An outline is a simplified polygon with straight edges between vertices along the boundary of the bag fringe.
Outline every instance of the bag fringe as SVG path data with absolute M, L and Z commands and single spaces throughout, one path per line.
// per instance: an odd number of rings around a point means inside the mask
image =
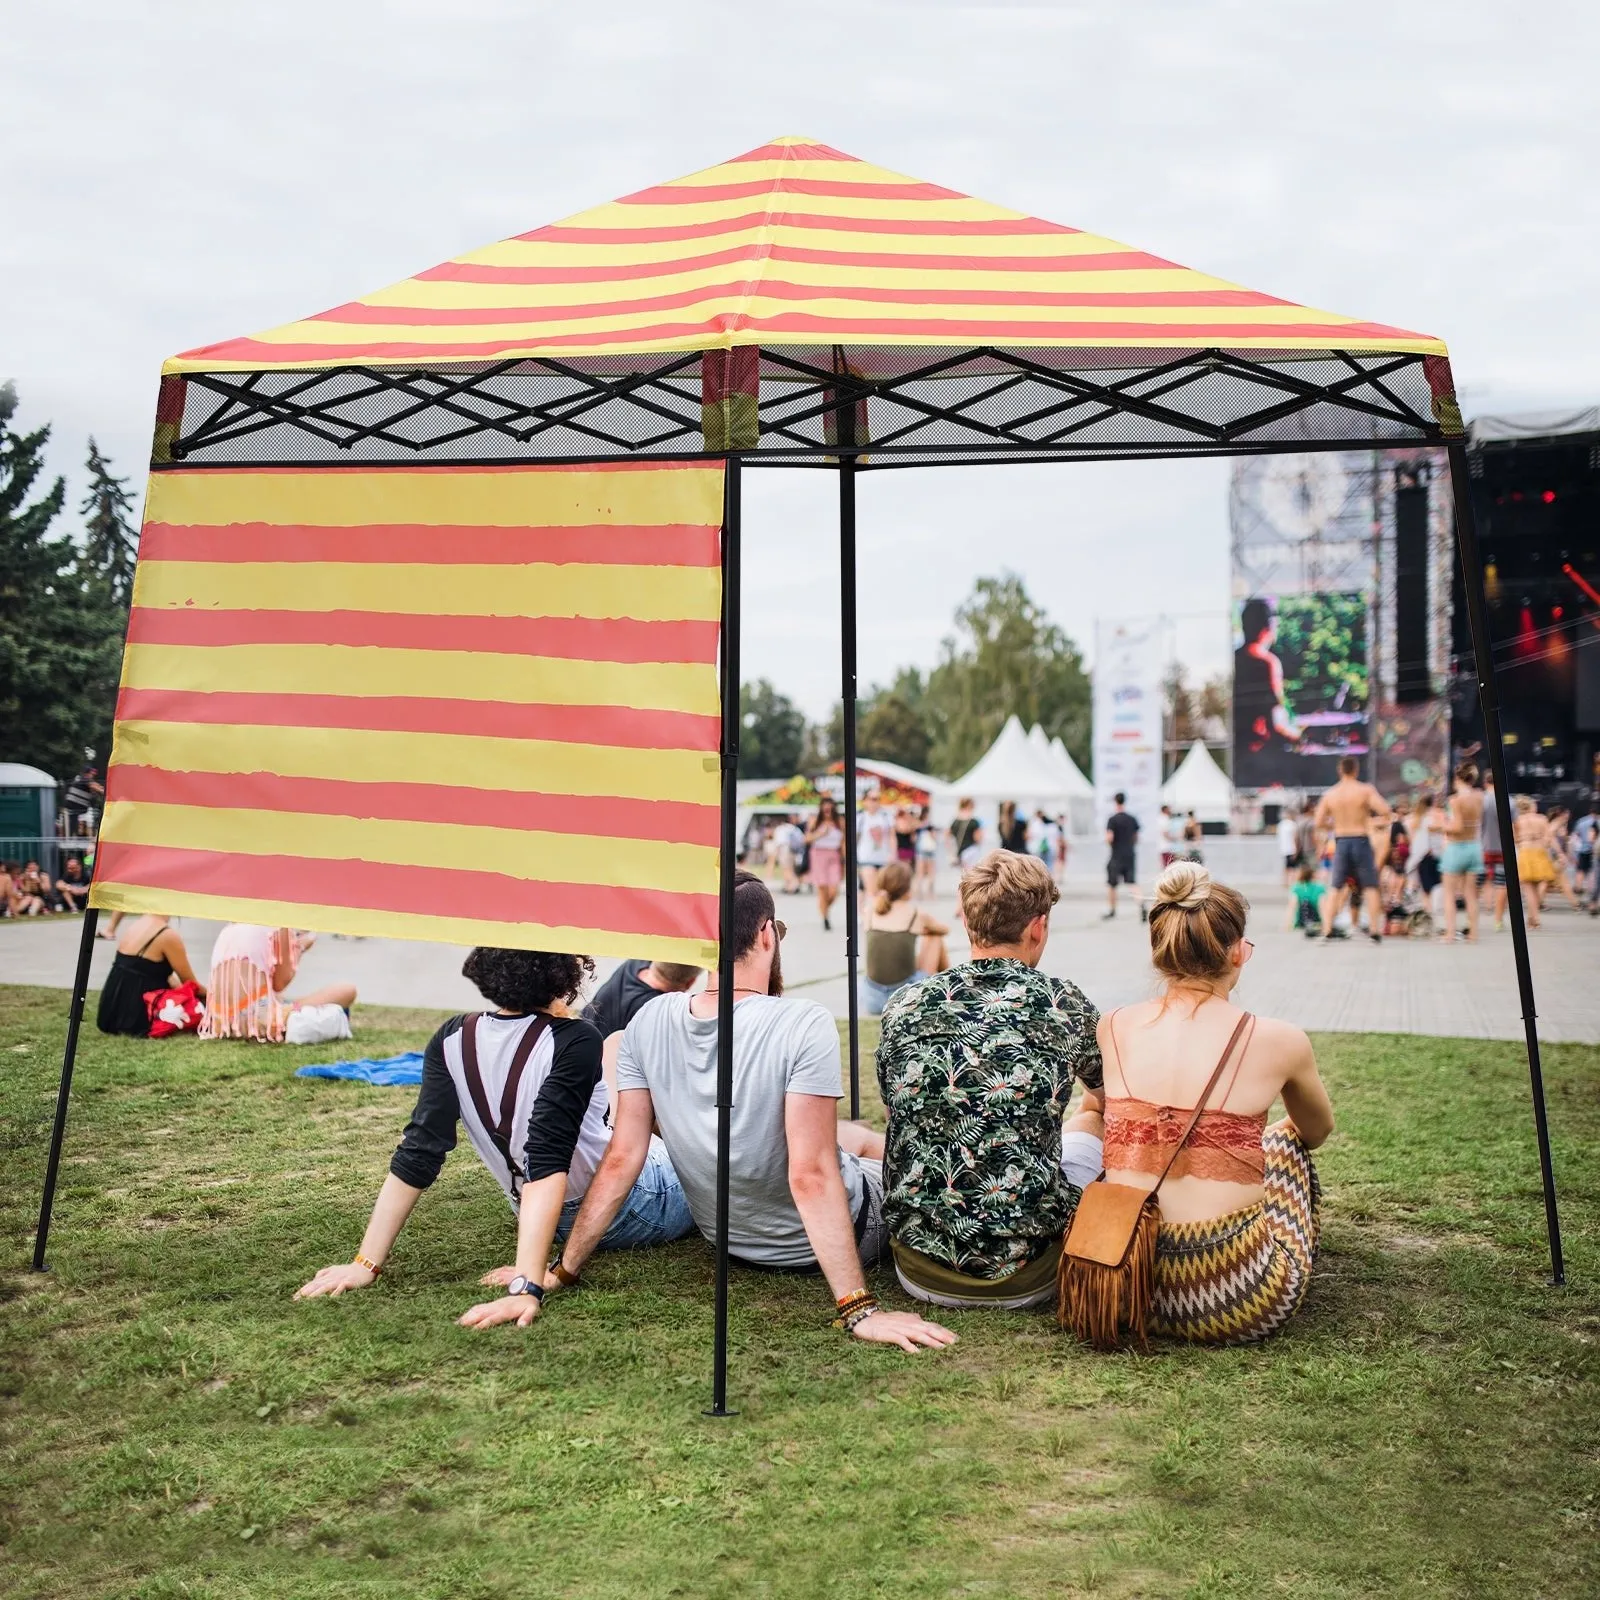
M 1071 1257 L 1063 1250 L 1058 1275 L 1057 1323 L 1100 1352 L 1109 1352 L 1133 1346 L 1148 1354 L 1148 1326 L 1153 1295 L 1160 1216 L 1158 1206 L 1148 1203 L 1141 1211 L 1126 1255 L 1117 1267 Z

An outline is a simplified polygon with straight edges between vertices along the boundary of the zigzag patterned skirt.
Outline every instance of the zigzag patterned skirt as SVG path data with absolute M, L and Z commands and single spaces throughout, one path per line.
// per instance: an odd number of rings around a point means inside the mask
M 1320 1187 L 1310 1152 L 1279 1123 L 1264 1133 L 1264 1202 L 1208 1221 L 1160 1226 L 1151 1314 L 1151 1331 L 1170 1338 L 1209 1344 L 1255 1343 L 1278 1331 L 1299 1307 L 1306 1293 L 1319 1238 Z

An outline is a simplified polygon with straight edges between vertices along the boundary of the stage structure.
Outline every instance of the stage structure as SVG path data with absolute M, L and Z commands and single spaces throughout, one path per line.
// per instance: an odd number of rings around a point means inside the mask
M 781 138 L 708 170 L 452 260 L 363 299 L 249 338 L 229 340 L 174 357 L 163 369 L 155 432 L 152 503 L 219 468 L 332 483 L 388 473 L 680 462 L 725 464 L 721 520 L 718 929 L 731 926 L 739 731 L 741 480 L 744 469 L 803 465 L 837 473 L 841 544 L 845 798 L 853 800 L 856 762 L 856 495 L 857 474 L 923 465 L 1446 446 L 1485 717 L 1503 809 L 1508 801 L 1460 421 L 1445 346 L 1435 338 L 1302 307 L 1173 264 L 1157 256 L 880 169 L 807 139 Z M 717 1226 L 712 1412 L 727 1415 L 729 1086 L 734 1003 L 731 950 L 724 936 L 718 948 L 719 1212 Z M 1528 955 L 1514 871 L 1507 859 L 1517 960 L 1554 1275 L 1562 1274 Z M 85 917 L 34 1261 L 42 1268 L 96 913 Z M 147 747 L 120 736 L 110 768 L 108 806 L 126 837 L 144 836 L 148 802 L 126 784 Z M 368 570 L 381 586 L 401 582 L 411 534 L 399 511 L 350 510 L 393 555 Z M 541 792 L 562 741 L 531 737 L 506 773 L 506 792 Z M 554 621 L 555 604 L 514 585 L 459 614 Z M 859 1110 L 856 896 L 848 895 L 851 1112 Z M 209 823 L 207 842 L 221 864 L 250 851 L 251 818 L 227 834 L 228 794 Z M 362 854 L 327 876 L 333 920 L 361 902 Z M 136 881 L 151 894 L 193 890 L 194 882 L 151 855 Z M 530 908 L 539 869 L 514 841 L 527 822 L 503 818 L 506 849 L 495 869 L 518 860 Z M 243 502 L 212 525 L 216 542 L 273 520 Z M 307 810 L 336 820 L 361 798 L 335 789 L 308 791 Z M 441 742 L 427 782 L 466 768 L 473 752 Z M 601 517 L 587 525 L 584 560 L 615 560 Z M 638 837 L 598 809 L 586 824 L 624 850 Z M 417 878 L 408 887 L 408 912 L 439 915 L 437 892 Z M 92 906 L 111 907 L 128 891 L 97 877 Z M 250 918 L 228 887 L 211 901 L 212 912 Z M 208 724 L 205 682 L 182 691 L 195 696 L 190 723 Z M 280 713 L 288 726 L 304 681 L 283 686 Z M 144 693 L 136 638 L 124 695 Z M 552 919 L 533 913 L 540 942 L 563 937 Z M 189 771 L 178 756 L 160 756 L 162 777 Z M 658 507 L 644 507 L 636 526 L 666 525 Z M 855 828 L 846 826 L 847 874 L 855 876 Z M 425 650 L 438 617 L 418 627 L 415 648 Z M 305 714 L 293 726 L 339 732 Z M 604 609 L 561 613 L 600 622 Z

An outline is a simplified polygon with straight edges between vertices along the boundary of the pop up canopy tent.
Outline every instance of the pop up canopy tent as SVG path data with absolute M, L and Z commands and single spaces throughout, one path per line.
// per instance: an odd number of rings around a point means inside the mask
M 731 926 L 739 725 L 741 474 L 746 467 L 811 466 L 839 477 L 845 802 L 856 792 L 856 476 L 905 466 L 1440 445 L 1448 449 L 1483 709 L 1505 835 L 1512 826 L 1460 415 L 1442 341 L 1263 295 L 1118 243 L 879 169 L 808 139 L 784 137 L 713 168 L 482 249 L 300 322 L 192 350 L 166 363 L 157 404 L 151 487 L 92 905 L 104 909 L 206 903 L 212 914 L 257 921 L 318 899 L 301 924 L 505 942 L 616 949 L 630 941 L 719 953 L 719 1200 L 712 1411 L 725 1413 L 733 952 L 715 933 Z M 1527 949 L 1513 859 L 1506 866 L 1554 1270 L 1561 1270 Z M 96 918 L 85 918 L 35 1253 L 43 1267 Z M 859 1110 L 855 896 L 848 895 L 851 1112 Z M 715 897 L 706 896 L 706 773 L 718 786 Z M 705 716 L 706 628 L 716 621 L 721 716 Z M 500 872 L 474 876 L 460 860 L 494 840 Z M 479 911 L 450 920 L 445 899 L 468 890 Z M 706 492 L 720 479 L 721 510 L 706 530 Z M 317 583 L 296 582 L 296 560 L 318 561 Z M 323 693 L 324 671 L 338 669 L 345 693 Z
M 1162 802 L 1178 813 L 1193 812 L 1200 823 L 1230 822 L 1232 815 L 1233 790 L 1231 782 L 1215 761 L 1203 741 L 1197 739 L 1161 789 Z

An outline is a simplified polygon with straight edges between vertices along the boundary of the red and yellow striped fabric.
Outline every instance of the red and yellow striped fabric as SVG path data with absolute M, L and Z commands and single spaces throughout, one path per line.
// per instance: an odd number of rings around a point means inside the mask
M 1332 349 L 1447 354 L 1437 338 L 1305 307 L 1188 269 L 1143 251 L 878 168 L 811 140 L 780 137 L 731 161 L 465 255 L 351 303 L 266 332 L 193 350 L 166 362 L 166 372 L 532 357 L 573 357 L 769 346 L 1086 347 L 1125 349 L 1223 348 L 1291 352 Z
M 719 848 L 719 552 L 723 475 L 720 464 L 653 462 L 600 467 L 191 469 L 154 472 L 150 480 L 92 900 L 102 910 L 153 911 L 353 933 L 669 959 L 705 965 L 716 957 Z

